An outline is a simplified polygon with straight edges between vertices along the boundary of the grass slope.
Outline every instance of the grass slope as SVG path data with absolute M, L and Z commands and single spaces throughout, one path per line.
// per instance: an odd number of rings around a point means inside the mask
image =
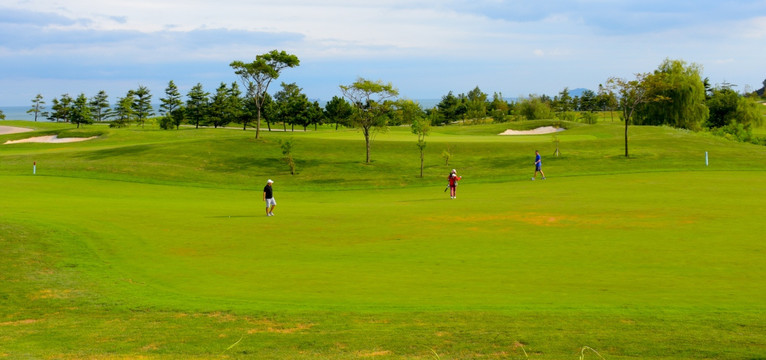
M 0 182 L 4 191 L 0 214 L 0 262 L 0 297 L 6 305 L 0 311 L 0 356 L 41 358 L 271 358 L 275 359 L 356 358 L 526 358 L 575 359 L 586 344 L 608 359 L 760 358 L 766 345 L 763 252 L 766 153 L 763 148 L 666 128 L 632 127 L 632 159 L 621 158 L 620 125 L 572 126 L 560 135 L 563 157 L 549 157 L 552 136 L 498 137 L 506 125 L 436 128 L 429 138 L 426 178 L 419 179 L 414 135 L 399 127 L 377 137 L 373 147 L 373 165 L 363 165 L 363 144 L 357 132 L 268 133 L 258 142 L 251 132 L 227 130 L 140 131 L 104 129 L 100 140 L 73 144 L 24 144 L 0 146 Z M 295 137 L 299 174 L 291 177 L 281 162 L 278 138 Z M 266 177 L 276 178 L 277 217 L 264 217 L 260 192 Z M 443 192 L 445 170 L 456 166 L 465 177 L 452 201 Z M 533 149 L 543 150 L 547 181 L 530 182 Z M 448 168 L 436 152 L 452 144 L 456 155 Z M 38 176 L 30 176 L 30 161 L 38 161 Z M 712 154 L 710 167 L 704 167 L 704 150 Z M 42 131 L 66 130 L 47 123 Z

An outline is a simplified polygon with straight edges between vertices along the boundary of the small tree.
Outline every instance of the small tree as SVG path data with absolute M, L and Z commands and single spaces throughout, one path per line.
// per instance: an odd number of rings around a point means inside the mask
M 292 156 L 292 151 L 294 143 L 294 139 L 290 139 L 284 140 L 280 139 L 278 144 L 280 144 L 283 156 L 283 160 L 287 163 L 290 169 L 291 175 L 295 175 L 295 164 L 294 160 Z
M 366 147 L 366 163 L 370 164 L 370 152 L 371 136 L 374 131 L 386 129 L 386 115 L 391 109 L 385 104 L 385 100 L 398 96 L 398 90 L 394 88 L 391 83 L 385 84 L 381 81 L 375 81 L 359 78 L 357 81 L 349 85 L 339 85 L 343 94 L 350 102 L 353 105 L 354 111 L 352 118 L 353 123 L 361 128 L 365 139 Z
M 81 124 L 92 124 L 93 122 L 92 116 L 87 97 L 82 93 L 74 100 L 71 111 L 70 119 L 73 124 L 77 124 L 77 128 L 79 128 Z
M 73 100 L 68 94 L 63 94 L 59 100 L 54 98 L 52 107 L 51 108 L 52 112 L 51 117 L 57 120 L 55 121 L 63 120 L 65 123 L 70 121 L 71 108 Z
M 33 99 L 32 100 L 32 108 L 31 108 L 25 112 L 32 114 L 31 113 L 35 114 L 34 115 L 34 121 L 37 122 L 38 116 L 44 109 L 44 106 L 42 106 L 46 103 L 43 101 L 43 97 L 41 94 L 37 94 L 35 98 Z
M 165 97 L 159 99 L 161 102 L 159 112 L 163 117 L 161 120 L 161 127 L 165 129 L 170 129 L 174 124 L 178 130 L 181 124 L 175 121 L 179 120 L 173 114 L 178 112 L 177 110 L 181 108 L 183 104 L 180 93 L 173 80 L 170 80 L 166 89 L 165 90 Z
M 143 129 L 145 121 L 148 117 L 154 116 L 151 100 L 152 96 L 148 88 L 144 86 L 139 86 L 139 88 L 133 92 L 135 97 L 132 106 L 134 112 L 136 117 L 137 122 L 141 124 Z
M 447 145 L 447 147 L 442 153 L 442 157 L 443 159 L 444 157 L 446 166 L 449 167 L 449 163 L 453 155 L 453 146 L 451 145 Z
M 6 117 L 3 111 L 1 109 L 0 111 L 0 120 L 5 120 Z
M 91 107 L 91 111 L 96 122 L 101 122 L 108 118 L 112 116 L 112 110 L 108 101 L 108 96 L 104 90 L 100 90 L 95 96 L 90 99 L 89 106 Z
M 205 92 L 201 83 L 198 83 L 188 91 L 187 98 L 185 116 L 191 123 L 195 124 L 195 128 L 198 129 L 200 124 L 204 119 L 208 110 L 209 100 L 209 93 Z
M 110 127 L 127 127 L 134 117 L 133 105 L 134 101 L 134 96 L 133 91 L 129 91 L 124 98 L 118 98 L 115 108 L 115 119 L 110 125 Z
M 656 93 L 664 87 L 661 72 L 660 74 L 638 73 L 635 80 L 627 80 L 620 78 L 612 77 L 606 82 L 610 88 L 616 88 L 620 96 L 620 105 L 622 109 L 622 117 L 625 122 L 624 134 L 625 152 L 625 157 L 629 157 L 628 144 L 628 127 L 636 110 L 641 105 L 657 101 L 663 101 L 668 99 L 661 96 L 652 94 Z
M 425 136 L 429 135 L 430 129 L 430 121 L 427 119 L 422 117 L 418 117 L 413 120 L 411 127 L 411 131 L 418 136 L 417 145 L 420 152 L 420 177 L 423 178 L 424 160 L 424 151 L 426 147 Z
M 264 103 L 263 104 L 264 94 L 266 93 L 271 82 L 279 77 L 281 71 L 286 68 L 298 66 L 300 62 L 297 56 L 289 54 L 283 51 L 272 50 L 271 52 L 261 55 L 257 55 L 255 60 L 250 63 L 245 63 L 241 61 L 234 61 L 229 65 L 234 69 L 235 74 L 239 76 L 244 86 L 250 89 L 252 83 L 252 91 L 247 92 L 252 96 L 257 109 L 256 138 L 259 139 L 259 133 L 261 113 Z

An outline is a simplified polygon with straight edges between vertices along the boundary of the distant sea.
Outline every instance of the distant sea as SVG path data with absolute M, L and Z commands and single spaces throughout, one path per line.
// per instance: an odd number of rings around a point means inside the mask
M 5 116 L 5 120 L 34 120 L 34 114 L 27 114 L 26 111 L 31 108 L 28 106 L 0 106 L 0 110 L 2 110 Z M 40 115 L 38 115 L 38 121 L 47 121 Z

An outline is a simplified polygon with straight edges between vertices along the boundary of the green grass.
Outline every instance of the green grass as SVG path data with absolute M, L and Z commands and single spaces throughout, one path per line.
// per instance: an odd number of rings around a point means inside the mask
M 354 131 L 267 133 L 256 142 L 253 132 L 219 129 L 168 131 L 88 127 L 83 131 L 103 131 L 101 138 L 82 143 L 0 145 L 0 247 L 4 256 L 0 257 L 0 355 L 12 358 L 117 358 L 418 359 L 513 358 L 578 359 L 583 346 L 590 346 L 607 359 L 753 359 L 762 357 L 766 346 L 766 293 L 762 215 L 766 209 L 766 148 L 668 128 L 631 127 L 631 159 L 623 158 L 620 124 L 568 125 L 571 129 L 560 133 L 562 157 L 553 158 L 552 136 L 496 137 L 510 124 L 435 128 L 428 138 L 426 177 L 419 179 L 416 140 L 407 128 L 394 128 L 373 142 L 372 165 L 365 165 L 362 135 Z M 278 138 L 294 137 L 298 174 L 292 177 L 280 159 Z M 267 178 L 275 179 L 276 217 L 265 217 L 260 192 Z M 464 177 L 454 201 L 443 192 L 447 170 L 454 166 Z M 547 180 L 530 182 L 534 149 L 542 150 Z M 448 167 L 438 155 L 450 144 L 456 154 Z M 43 124 L 39 132 L 68 130 L 66 125 Z M 38 161 L 38 175 L 31 176 L 31 161 Z M 711 166 L 704 166 L 704 151 L 711 153 Z

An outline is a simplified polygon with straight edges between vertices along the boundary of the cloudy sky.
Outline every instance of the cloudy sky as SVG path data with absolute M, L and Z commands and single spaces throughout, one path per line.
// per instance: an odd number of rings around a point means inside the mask
M 760 88 L 766 76 L 766 0 L 506 0 L 379 0 L 372 2 L 353 0 L 211 1 L 197 0 L 0 0 L 0 106 L 27 105 L 38 92 L 48 100 L 64 93 L 93 95 L 105 89 L 112 100 L 141 85 L 149 87 L 157 100 L 172 79 L 184 94 L 198 82 L 211 92 L 221 83 L 238 81 L 228 64 L 233 60 L 252 61 L 257 55 L 277 48 L 299 56 L 301 66 L 286 70 L 269 91 L 273 93 L 282 81 L 297 83 L 310 98 L 325 100 L 339 94 L 338 85 L 351 83 L 359 77 L 394 83 L 403 97 L 414 99 L 438 99 L 450 91 L 465 93 L 478 85 L 486 93 L 500 92 L 508 98 L 532 93 L 554 95 L 565 87 L 595 89 L 610 76 L 631 77 L 633 73 L 653 71 L 666 57 L 700 64 L 713 84 L 728 82 L 738 85 L 737 90 Z

